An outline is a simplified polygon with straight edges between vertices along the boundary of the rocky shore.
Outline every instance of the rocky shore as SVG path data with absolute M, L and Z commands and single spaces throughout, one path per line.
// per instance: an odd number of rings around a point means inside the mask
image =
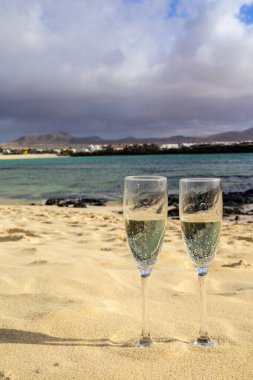
M 248 216 L 253 215 L 253 189 L 250 189 L 244 192 L 235 192 L 223 193 L 223 213 L 224 217 L 235 216 L 236 221 L 241 216 Z M 170 216 L 176 219 L 179 217 L 179 206 L 178 208 L 179 199 L 178 195 L 169 195 L 169 204 L 170 208 L 168 214 Z
M 86 208 L 88 204 L 89 205 L 98 206 L 105 206 L 107 202 L 105 199 L 100 198 L 98 199 L 94 198 L 90 198 L 75 196 L 71 196 L 69 197 L 51 198 L 47 200 L 45 204 L 46 206 L 50 206 L 54 205 L 60 207 L 67 207 L 82 208 Z
M 253 189 L 250 189 L 244 192 L 235 192 L 223 193 L 223 213 L 225 217 L 234 216 L 242 216 L 253 215 Z M 60 207 L 64 207 L 85 208 L 89 205 L 98 206 L 105 206 L 108 200 L 101 198 L 90 198 L 79 196 L 70 196 L 68 197 L 57 197 L 48 199 L 45 204 L 48 206 L 53 205 Z M 169 207 L 168 216 L 178 219 L 179 215 L 179 209 L 178 204 L 179 200 L 178 195 L 169 195 L 168 202 L 169 200 Z

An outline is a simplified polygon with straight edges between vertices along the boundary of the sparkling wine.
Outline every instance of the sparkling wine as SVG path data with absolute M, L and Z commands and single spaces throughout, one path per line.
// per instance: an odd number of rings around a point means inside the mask
M 127 238 L 130 249 L 133 256 L 137 262 L 139 267 L 145 269 L 153 266 L 157 259 L 162 246 L 166 223 L 166 218 L 149 219 L 145 220 L 143 217 L 139 219 L 131 219 L 125 218 L 125 222 Z
M 211 262 L 216 252 L 219 240 L 221 225 L 221 220 L 215 221 L 202 221 L 188 221 L 182 220 L 181 225 L 182 233 L 186 247 L 188 253 L 194 265 L 199 266 L 208 266 Z

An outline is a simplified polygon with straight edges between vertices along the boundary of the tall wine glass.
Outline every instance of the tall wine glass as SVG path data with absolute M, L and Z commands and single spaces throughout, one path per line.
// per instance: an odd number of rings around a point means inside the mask
M 125 178 L 124 195 L 124 203 L 123 207 L 126 232 L 128 244 L 132 255 L 136 261 L 139 272 L 141 276 L 142 288 L 142 334 L 136 345 L 139 347 L 150 347 L 152 343 L 149 328 L 149 321 L 148 288 L 148 278 L 157 259 L 161 249 L 166 226 L 168 198 L 167 189 L 167 181 L 166 177 L 156 176 L 129 176 Z
M 200 301 L 201 305 L 200 318 L 200 329 L 198 339 L 192 343 L 202 346 L 213 346 L 218 343 L 210 340 L 207 332 L 206 323 L 206 276 L 210 265 L 216 253 L 218 245 L 221 227 L 222 215 L 222 197 L 221 180 L 218 178 L 189 178 L 180 180 L 179 205 L 181 228 L 183 237 L 187 252 L 196 270 L 198 276 L 200 288 Z

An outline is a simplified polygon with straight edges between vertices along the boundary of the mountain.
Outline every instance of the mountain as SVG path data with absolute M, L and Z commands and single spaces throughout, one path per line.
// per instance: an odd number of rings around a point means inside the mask
M 81 137 L 75 137 L 67 133 L 63 132 L 56 132 L 43 135 L 31 135 L 23 136 L 13 141 L 7 143 L 1 144 L 4 145 L 16 147 L 40 147 L 51 146 L 68 147 L 77 145 L 100 144 L 130 144 L 153 143 L 160 144 L 167 143 L 171 143 L 192 142 L 196 141 L 196 137 L 175 136 L 167 138 L 143 138 L 127 137 L 119 139 L 103 139 L 97 136 Z
M 98 143 L 96 144 L 102 143 L 100 138 L 95 136 L 81 138 L 77 138 L 72 136 L 67 133 L 63 132 L 53 132 L 55 133 L 51 133 L 44 135 L 33 135 L 23 136 L 19 138 L 16 140 L 9 142 L 19 146 L 27 146 L 50 145 L 57 145 L 68 146 L 72 144 L 89 144 L 91 140 L 94 143 Z
M 236 131 L 231 131 L 223 133 L 216 134 L 209 136 L 208 136 L 204 139 L 207 141 L 232 141 L 253 141 L 253 128 L 251 128 L 240 132 Z
M 251 128 L 240 132 L 236 131 L 232 131 L 201 137 L 192 137 L 179 135 L 165 138 L 154 137 L 154 138 L 144 138 L 127 137 L 119 139 L 103 139 L 97 136 L 83 137 L 76 137 L 64 132 L 56 132 L 43 135 L 33 135 L 23 136 L 15 140 L 8 143 L 2 144 L 3 145 L 18 147 L 42 147 L 49 146 L 68 147 L 77 145 L 100 144 L 129 144 L 152 143 L 158 144 L 183 143 L 191 143 L 216 142 L 229 141 L 227 142 L 253 141 L 253 128 Z
M 33 135 L 23 136 L 12 142 L 18 145 L 25 146 L 30 146 L 42 144 L 53 144 L 57 143 L 62 144 L 68 143 L 71 137 L 71 136 L 66 133 L 56 132 L 58 133 L 52 133 L 45 135 Z

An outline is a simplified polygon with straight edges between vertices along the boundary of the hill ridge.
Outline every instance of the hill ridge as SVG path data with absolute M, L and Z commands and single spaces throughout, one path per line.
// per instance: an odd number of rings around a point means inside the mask
M 198 137 L 194 136 L 186 136 L 180 135 L 165 137 L 136 138 L 131 136 L 115 139 L 110 139 L 112 138 L 105 139 L 98 136 L 76 137 L 66 132 L 52 132 L 47 134 L 35 135 L 26 135 L 10 142 L 4 143 L 4 145 L 23 146 L 56 145 L 63 146 L 79 145 L 98 144 L 131 144 L 152 143 L 156 144 L 185 143 L 207 143 L 227 141 L 228 142 L 253 141 L 253 128 L 249 128 L 242 131 L 231 131 L 205 136 Z

